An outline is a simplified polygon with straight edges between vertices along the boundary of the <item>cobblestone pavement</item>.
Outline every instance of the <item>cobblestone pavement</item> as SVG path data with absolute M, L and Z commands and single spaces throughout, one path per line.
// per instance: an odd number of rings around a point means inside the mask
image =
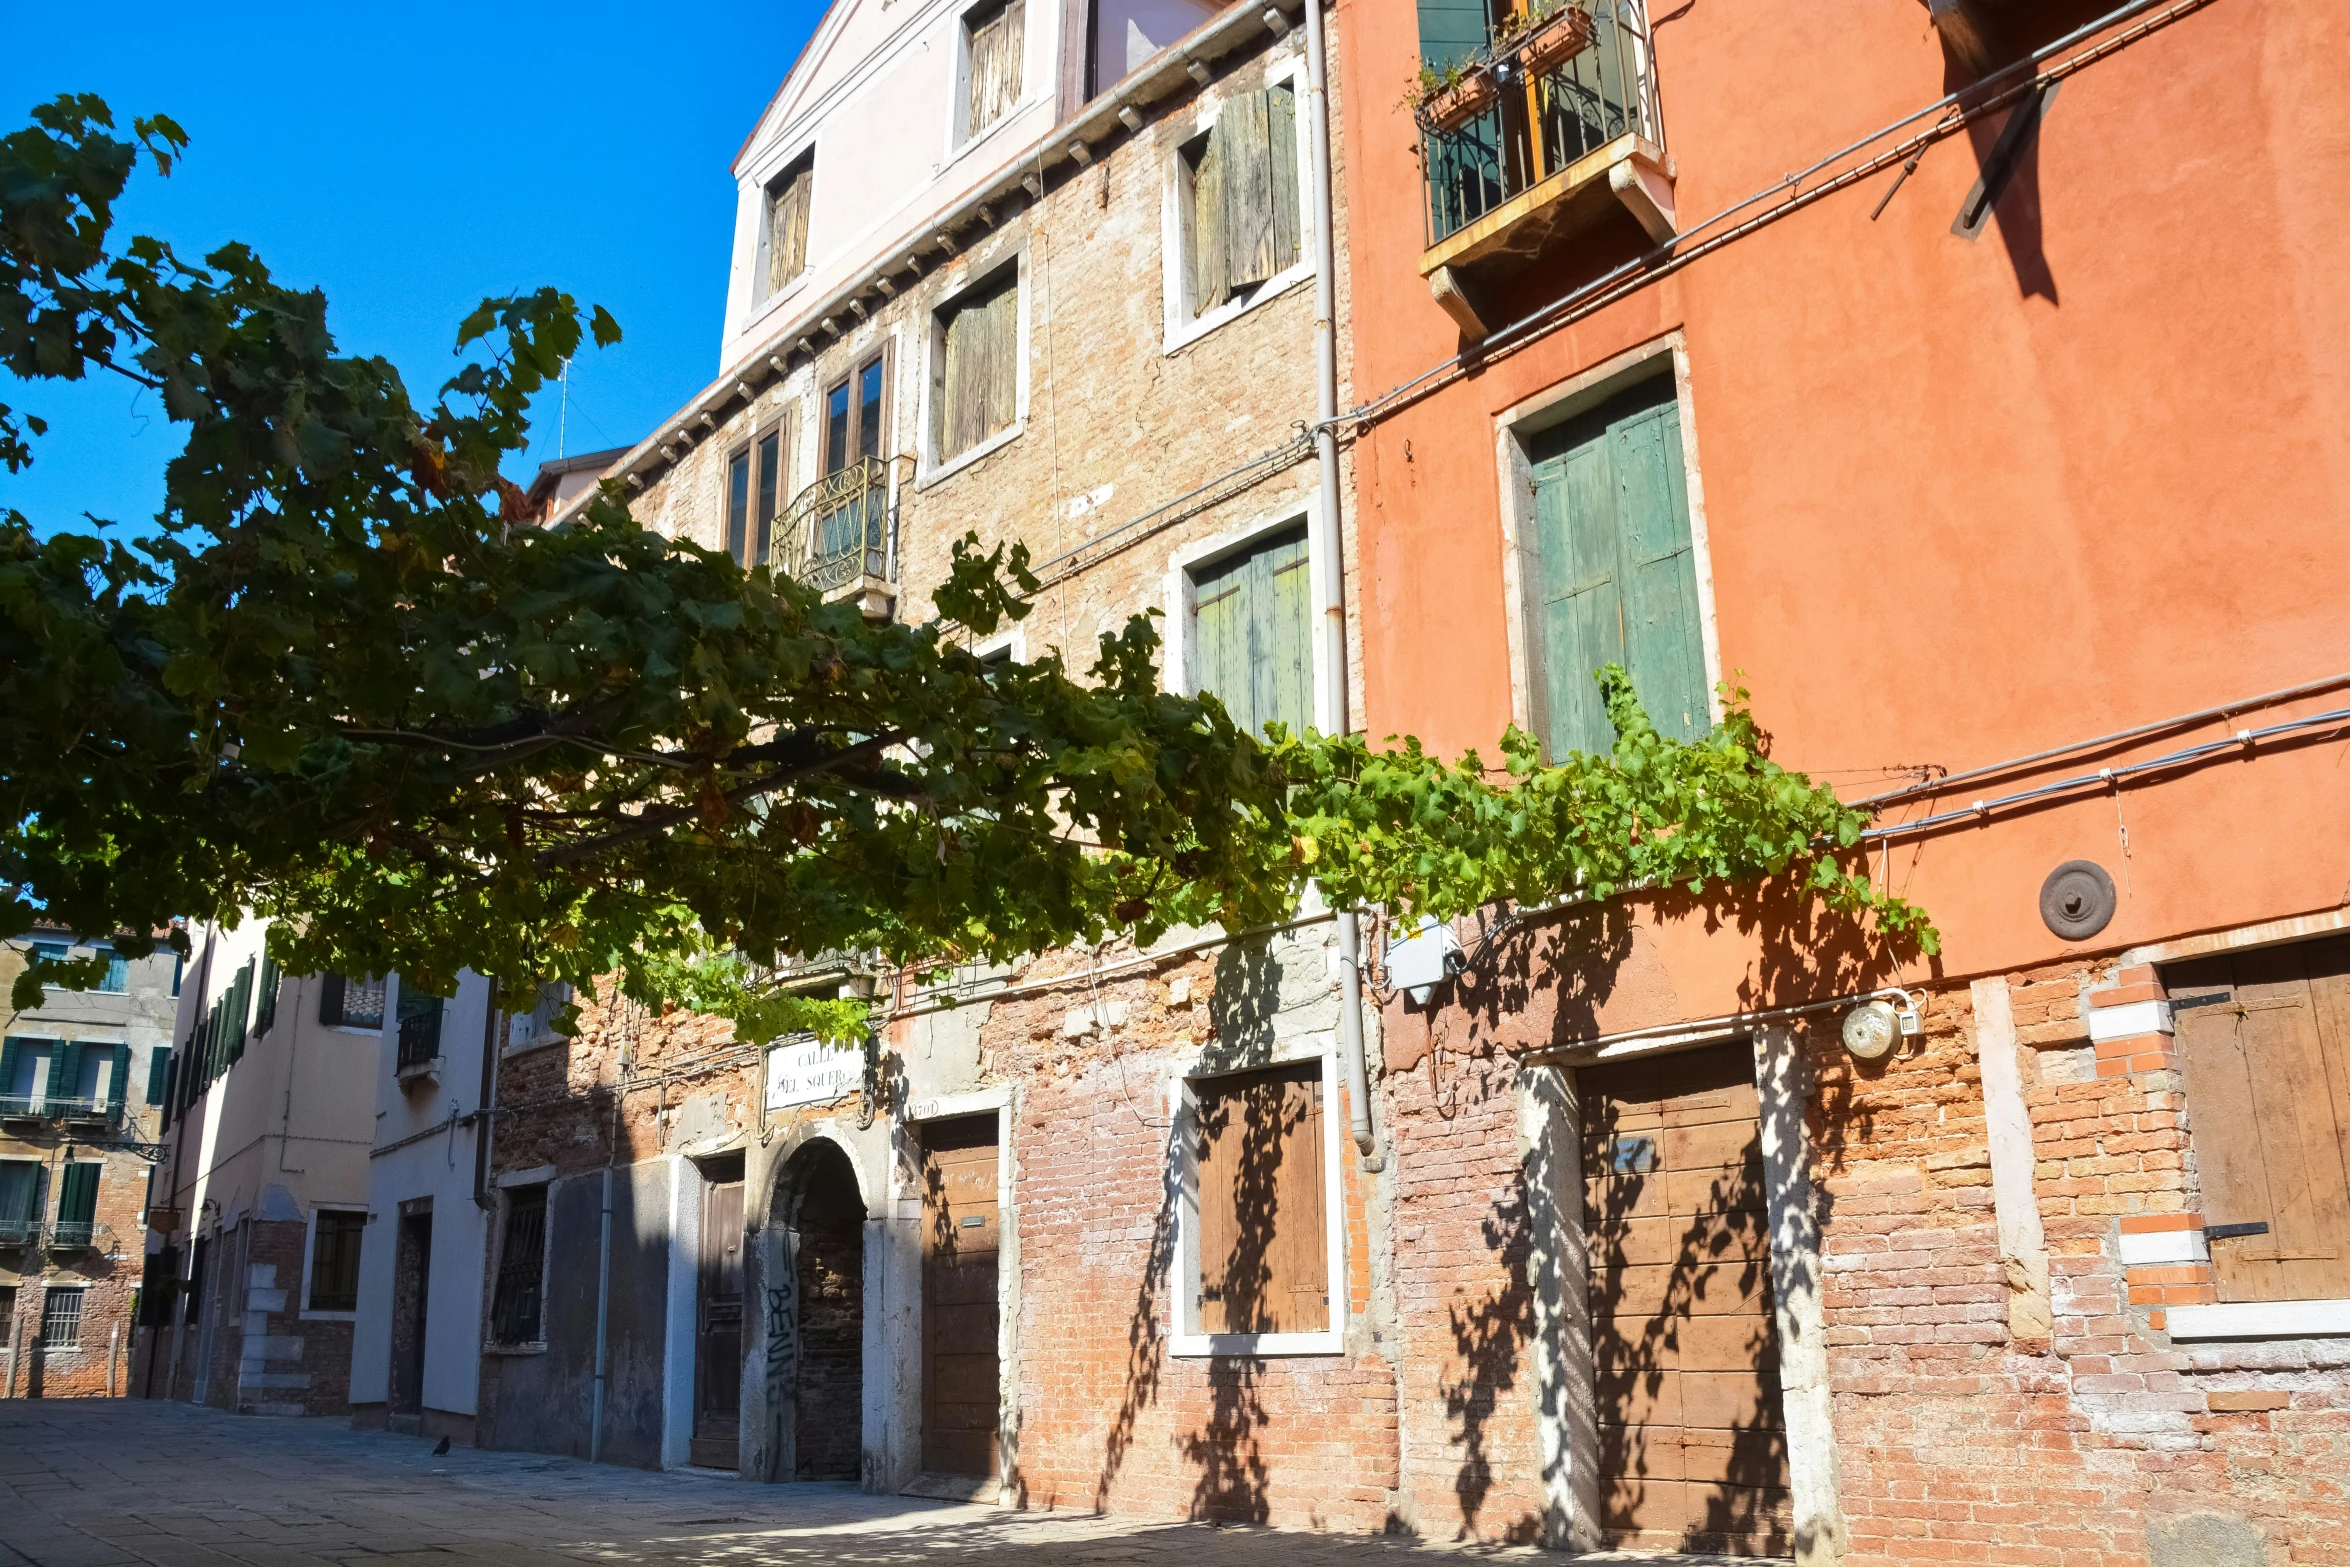
M 0 1563 L 8 1567 L 468 1567 L 571 1567 L 575 1564 L 641 1563 L 701 1567 L 813 1567 L 997 1560 L 1029 1566 L 1333 1567 L 1376 1560 L 1389 1567 L 1477 1558 L 1550 1563 L 1644 1560 L 1698 1567 L 1707 1557 L 1568 1556 L 1522 1549 L 1442 1550 L 1405 1541 L 1005 1510 L 864 1495 L 845 1482 L 760 1487 L 709 1472 L 653 1473 L 542 1455 L 458 1449 L 437 1458 L 423 1439 L 351 1430 L 340 1421 L 243 1418 L 162 1401 L 0 1401 Z

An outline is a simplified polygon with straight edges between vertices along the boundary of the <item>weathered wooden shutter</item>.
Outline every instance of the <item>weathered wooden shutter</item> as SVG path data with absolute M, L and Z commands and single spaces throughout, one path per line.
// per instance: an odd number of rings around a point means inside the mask
M 1268 280 L 1286 264 L 1276 259 L 1273 229 L 1273 156 L 1268 92 L 1238 94 L 1220 107 L 1210 143 L 1222 143 L 1224 154 L 1223 186 L 1225 279 L 1229 291 Z
M 156 1046 L 151 1051 L 147 1086 L 146 1103 L 150 1106 L 168 1106 L 174 1049 L 170 1046 Z M 5 1082 L 5 1073 L 0 1071 L 0 1084 Z
M 1298 731 L 1311 722 L 1313 709 L 1310 574 L 1304 529 L 1292 529 L 1193 574 L 1194 689 L 1212 692 L 1222 699 L 1237 725 L 1254 735 L 1275 719 Z
M 1710 721 L 1677 405 L 1672 382 L 1662 379 L 1620 397 L 1539 439 L 1532 448 L 1546 741 L 1554 758 L 1570 751 L 1611 752 L 1615 737 L 1593 674 L 1603 663 L 1623 663 L 1652 722 L 1663 735 L 1691 739 L 1709 732 Z
M 2185 1071 L 2186 1098 L 2207 1226 L 2262 1225 L 2263 1231 L 2214 1236 L 2210 1244 L 2216 1286 L 2222 1302 L 2350 1298 L 2350 1021 L 2350 938 L 2335 938 L 2183 964 L 2166 973 Z
M 1417 0 L 1421 56 L 1425 64 L 1440 72 L 1466 61 L 1488 42 L 1489 15 L 1486 0 Z
M 345 981 L 341 974 L 329 973 L 321 977 L 321 988 L 317 1022 L 324 1026 L 338 1026 L 342 1023 Z
M 1019 98 L 1022 82 L 1022 56 L 1024 45 L 1024 0 L 1011 0 L 991 14 L 975 13 L 969 23 L 969 97 L 966 135 L 975 136 L 999 120 Z
M 936 440 L 941 460 L 962 454 L 1012 423 L 1016 413 L 1018 312 L 1017 270 L 959 300 L 947 322 L 940 383 L 940 424 Z
M 1187 276 L 1189 309 L 1195 318 L 1223 303 L 1231 294 L 1226 275 L 1225 196 L 1226 157 L 1223 142 L 1211 131 L 1190 163 L 1187 211 Z
M 767 269 L 766 294 L 778 293 L 803 271 L 805 263 L 809 207 L 812 190 L 812 165 L 803 165 L 787 173 L 768 193 Z
M 63 1166 L 59 1190 L 58 1219 L 59 1224 L 91 1224 L 94 1220 L 101 1165 L 95 1161 L 82 1160 Z
M 1317 1062 L 1204 1083 L 1199 1091 L 1198 1193 L 1199 1327 L 1209 1334 L 1325 1331 L 1330 1324 L 1320 1070 Z

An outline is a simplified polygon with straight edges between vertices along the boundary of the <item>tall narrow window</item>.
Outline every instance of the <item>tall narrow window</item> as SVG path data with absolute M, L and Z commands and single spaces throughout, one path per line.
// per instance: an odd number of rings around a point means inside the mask
M 60 1174 L 58 1209 L 53 1232 L 54 1244 L 62 1248 L 82 1248 L 92 1244 L 102 1164 L 84 1159 L 64 1165 Z
M 1186 145 L 1179 156 L 1186 304 L 1195 319 L 1236 298 L 1244 298 L 1299 261 L 1302 230 L 1294 87 L 1282 82 L 1258 92 L 1238 94 L 1224 101 L 1209 132 Z
M 783 430 L 771 429 L 755 446 L 756 475 L 754 550 L 750 565 L 770 564 L 775 544 L 774 527 L 781 498 L 782 476 Z
M 1201 1081 L 1196 1085 L 1197 1331 L 1212 1335 L 1327 1331 L 1331 1327 L 1321 1069 L 1318 1062 Z
M 0 1247 L 21 1246 L 29 1243 L 37 1231 L 41 1220 L 40 1182 L 42 1166 L 38 1160 L 0 1160 Z
M 1704 736 L 1711 723 L 1678 409 L 1673 380 L 1662 376 L 1536 438 L 1529 446 L 1534 481 L 1537 572 L 1535 616 L 1547 743 L 1554 758 L 1575 750 L 1611 753 L 1616 738 L 1593 673 L 1607 662 L 1623 664 L 1652 723 L 1663 735 L 1686 739 Z
M 746 449 L 734 454 L 729 462 L 727 475 L 725 545 L 726 553 L 740 565 L 749 567 L 749 536 L 751 489 L 751 453 Z
M 276 959 L 265 955 L 262 962 L 258 987 L 258 1001 L 251 1033 L 257 1039 L 268 1034 L 274 1023 L 282 977 Z
M 969 12 L 964 21 L 968 61 L 965 136 L 977 136 L 1003 117 L 1021 96 L 1024 43 L 1024 0 L 1005 0 Z
M 172 1046 L 156 1046 L 151 1049 L 147 1085 L 146 1103 L 151 1106 L 166 1105 L 169 1096 L 170 1072 L 174 1054 Z
M 26 1116 L 40 1113 L 42 1070 L 54 1047 L 51 1042 L 11 1037 L 0 1043 L 0 1116 Z
M 317 1210 L 312 1246 L 312 1263 L 308 1295 L 310 1311 L 351 1311 L 356 1309 L 362 1236 L 366 1219 L 365 1212 Z
M 529 1344 L 543 1342 L 542 1297 L 546 1225 L 547 1189 L 544 1184 L 510 1189 L 507 1194 L 507 1213 L 492 1310 L 492 1340 L 505 1344 Z
M 765 188 L 759 264 L 759 298 L 765 299 L 781 292 L 805 270 L 809 211 L 812 194 L 813 152 L 805 153 Z
M 826 392 L 823 455 L 825 477 L 834 481 L 826 506 L 813 520 L 813 537 L 807 542 L 813 561 L 833 561 L 860 551 L 870 553 L 883 550 L 888 501 L 887 482 L 880 459 L 886 436 L 887 351 L 873 356 Z
M 41 1334 L 44 1350 L 79 1348 L 83 1303 L 85 1292 L 82 1288 L 52 1288 L 46 1291 L 42 1315 Z
M 1238 726 L 1254 736 L 1276 719 L 1299 731 L 1311 722 L 1313 702 L 1308 556 L 1305 529 L 1294 527 L 1192 573 L 1191 660 L 1194 690 L 1218 695 Z
M 933 446 L 939 461 L 951 460 L 1010 426 L 1016 417 L 1018 357 L 1018 270 L 1016 264 L 965 292 L 941 312 L 935 343 L 933 398 L 934 419 Z

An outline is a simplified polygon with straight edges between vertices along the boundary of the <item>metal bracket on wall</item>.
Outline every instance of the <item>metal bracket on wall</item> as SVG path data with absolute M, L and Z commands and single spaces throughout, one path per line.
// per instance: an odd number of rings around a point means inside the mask
M 1950 232 L 1971 241 L 1979 237 L 2009 184 L 2016 169 L 2037 135 L 2040 126 L 2062 83 L 2050 80 L 2017 103 L 1982 165 L 1979 176 L 1963 201 Z

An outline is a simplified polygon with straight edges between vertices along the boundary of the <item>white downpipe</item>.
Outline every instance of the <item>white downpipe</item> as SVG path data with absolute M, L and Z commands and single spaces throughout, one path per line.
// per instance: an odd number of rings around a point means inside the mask
M 1325 677 L 1316 692 L 1316 726 L 1329 735 L 1348 732 L 1348 665 L 1340 496 L 1341 479 L 1334 422 L 1339 409 L 1335 337 L 1335 252 L 1325 28 L 1321 0 L 1304 0 L 1304 16 L 1315 295 L 1315 347 L 1317 390 L 1316 449 L 1320 480 L 1312 549 L 1321 615 L 1318 631 Z M 1351 1134 L 1367 1168 L 1377 1168 L 1361 1016 L 1360 933 L 1356 912 L 1342 909 L 1336 915 L 1341 990 L 1339 1037 L 1346 1078 Z
M 594 1365 L 591 1402 L 590 1462 L 599 1461 L 607 1374 L 607 1327 L 612 1206 L 612 1168 L 609 1164 L 603 1169 Z

